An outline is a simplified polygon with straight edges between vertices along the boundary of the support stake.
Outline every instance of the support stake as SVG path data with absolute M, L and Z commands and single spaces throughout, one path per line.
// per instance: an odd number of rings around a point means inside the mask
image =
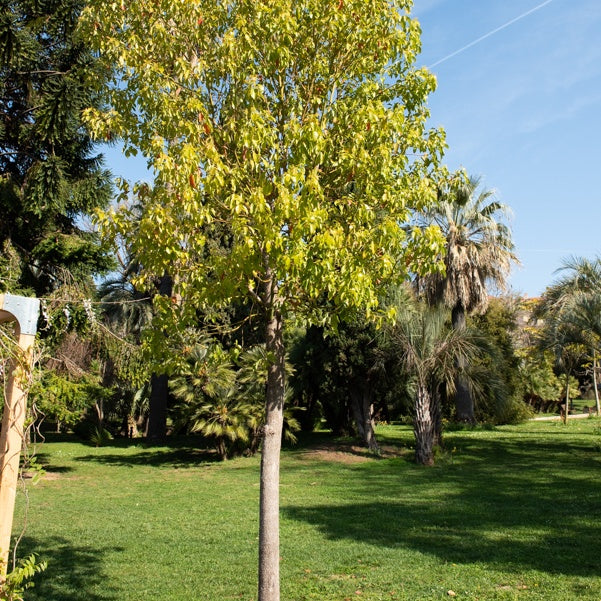
M 7 572 L 15 502 L 19 471 L 19 465 L 23 439 L 23 431 L 27 405 L 27 391 L 23 389 L 23 373 L 19 373 L 19 365 L 12 361 L 10 367 L 10 373 L 6 383 L 4 408 L 0 436 L 0 582 L 4 582 Z M 3 294 L 0 298 L 0 323 L 15 321 L 15 334 L 19 347 L 23 354 L 25 370 L 30 370 L 32 362 L 32 349 L 35 339 L 39 309 L 39 299 Z

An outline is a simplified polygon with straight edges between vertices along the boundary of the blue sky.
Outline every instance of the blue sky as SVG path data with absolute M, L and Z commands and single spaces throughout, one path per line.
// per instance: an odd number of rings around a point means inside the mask
M 414 0 L 414 14 L 422 25 L 422 54 L 417 63 L 431 67 L 438 80 L 438 88 L 429 101 L 433 124 L 445 127 L 449 147 L 444 161 L 452 168 L 464 167 L 470 174 L 481 175 L 485 188 L 497 190 L 498 199 L 513 208 L 511 225 L 522 267 L 513 270 L 510 282 L 513 291 L 538 296 L 552 280 L 563 259 L 571 255 L 593 257 L 601 253 L 601 6 L 600 0 L 449 0 Z M 448 56 L 515 19 L 519 19 L 454 56 Z
M 601 196 L 601 0 L 414 0 L 414 13 L 422 25 L 422 52 L 417 64 L 430 67 L 438 79 L 438 88 L 429 101 L 432 125 L 445 127 L 449 147 L 444 161 L 452 169 L 463 167 L 471 174 L 481 176 L 484 188 L 496 190 L 498 199 L 511 207 L 513 214 L 511 225 L 522 266 L 513 270 L 509 283 L 513 291 L 531 296 L 538 296 L 552 280 L 563 259 L 572 255 L 590 257 L 600 254 Z M 134 180 L 144 178 L 144 162 L 140 159 L 124 160 L 116 147 L 106 153 L 109 165 L 115 174 Z

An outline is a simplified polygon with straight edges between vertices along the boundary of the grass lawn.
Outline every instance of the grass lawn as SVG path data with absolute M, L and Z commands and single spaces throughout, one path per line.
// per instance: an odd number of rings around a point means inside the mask
M 377 433 L 388 449 L 383 458 L 370 458 L 349 443 L 324 434 L 313 435 L 283 453 L 281 496 L 282 599 L 287 601 L 356 599 L 424 601 L 437 599 L 601 601 L 601 420 L 589 419 L 563 424 L 556 422 L 530 422 L 518 426 L 448 432 L 447 451 L 433 468 L 420 468 L 411 462 L 412 431 L 402 426 L 379 427 Z M 50 564 L 25 599 L 51 601 L 177 601 L 255 599 L 256 584 L 259 457 L 241 458 L 221 464 L 185 439 L 166 447 L 150 448 L 128 441 L 115 441 L 114 445 L 98 449 L 65 438 L 48 441 L 38 451 L 48 473 L 38 485 L 29 488 L 30 503 L 26 533 L 20 548 L 20 556 L 34 551 Z M 22 525 L 25 500 L 19 496 L 14 532 Z

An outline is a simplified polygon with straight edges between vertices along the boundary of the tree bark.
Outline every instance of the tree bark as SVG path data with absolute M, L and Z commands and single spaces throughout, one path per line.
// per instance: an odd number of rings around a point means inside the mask
M 373 453 L 379 453 L 380 451 L 375 435 L 373 416 L 373 394 L 368 382 L 363 390 L 355 386 L 350 391 L 351 403 L 353 414 L 358 433 L 366 447 Z
M 457 421 L 475 424 L 476 422 L 474 411 L 474 407 L 473 398 L 465 377 L 460 374 L 455 378 L 455 401 L 456 417 Z M 466 329 L 466 319 L 465 310 L 462 304 L 458 303 L 453 307 L 452 314 L 452 325 L 454 329 L 460 331 Z M 460 372 L 466 368 L 466 362 L 464 358 L 459 358 L 457 362 L 457 366 Z
M 362 410 L 364 421 L 364 440 L 370 452 L 378 454 L 380 451 L 375 435 L 373 416 L 373 396 L 369 391 L 364 391 L 362 398 L 363 403 Z
M 281 314 L 274 306 L 274 300 L 277 283 L 270 277 L 266 285 L 266 305 L 269 309 L 266 324 L 266 348 L 273 361 L 269 366 L 267 378 L 264 435 L 262 450 L 260 487 L 259 562 L 259 577 L 258 587 L 259 601 L 280 601 L 279 556 L 279 476 L 285 385 L 285 351 L 283 337 L 283 320 Z
M 415 455 L 416 462 L 423 465 L 433 465 L 434 461 L 433 456 L 434 430 L 434 423 L 432 419 L 431 408 L 431 399 L 426 385 L 418 384 L 417 392 L 414 409 L 414 434 L 416 442 Z

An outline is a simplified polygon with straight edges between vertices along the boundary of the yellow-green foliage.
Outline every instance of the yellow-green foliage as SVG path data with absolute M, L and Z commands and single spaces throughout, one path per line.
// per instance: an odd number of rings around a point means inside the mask
M 144 287 L 167 271 L 174 279 L 173 299 L 156 297 L 157 314 L 176 313 L 180 324 L 188 307 L 217 307 L 242 296 L 259 299 L 265 281 L 277 282 L 277 298 L 261 302 L 283 312 L 292 311 L 320 324 L 331 320 L 333 313 L 320 301 L 377 310 L 379 286 L 388 279 L 403 277 L 409 270 L 422 273 L 434 269 L 444 243 L 437 228 L 403 229 L 413 209 L 434 202 L 438 164 L 445 144 L 442 130 L 426 130 L 428 94 L 436 88 L 433 74 L 412 64 L 420 50 L 420 26 L 410 15 L 410 0 L 297 0 L 199 0 L 187 1 L 125 0 L 117 1 L 93 0 L 85 12 L 80 31 L 108 63 L 119 67 L 106 94 L 109 110 L 86 110 L 85 120 L 99 139 L 122 138 L 126 154 L 141 152 L 156 175 L 154 186 L 138 185 L 133 190 L 144 208 L 141 218 L 126 209 L 99 214 L 105 233 L 124 235 L 144 268 L 136 285 Z M 210 224 L 225 222 L 228 242 L 214 253 L 206 240 Z M 127 199 L 132 191 L 124 184 L 121 198 Z
M 23 601 L 23 595 L 25 590 L 33 586 L 31 580 L 36 574 L 45 570 L 47 566 L 46 562 L 40 562 L 36 563 L 36 556 L 32 554 L 29 556 L 19 561 L 15 568 L 8 573 L 4 582 L 0 583 L 0 601 Z

